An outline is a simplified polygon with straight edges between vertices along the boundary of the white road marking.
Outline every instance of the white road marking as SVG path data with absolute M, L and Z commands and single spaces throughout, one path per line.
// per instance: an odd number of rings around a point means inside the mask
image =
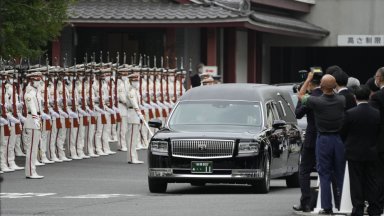
M 85 195 L 71 196 L 57 197 L 60 198 L 64 198 L 81 199 L 102 199 L 111 198 L 128 197 L 132 197 L 137 195 L 129 194 L 87 194 Z
M 103 199 L 114 198 L 129 197 L 133 197 L 138 195 L 132 194 L 86 194 L 84 195 L 64 196 L 56 196 L 51 198 L 55 198 L 74 199 Z M 56 193 L 0 193 L 0 199 L 7 199 L 24 198 L 43 197 L 57 195 Z
M 14 199 L 15 198 L 25 198 L 38 197 L 42 197 L 54 195 L 57 193 L 0 193 L 0 197 L 1 199 L 6 198 Z

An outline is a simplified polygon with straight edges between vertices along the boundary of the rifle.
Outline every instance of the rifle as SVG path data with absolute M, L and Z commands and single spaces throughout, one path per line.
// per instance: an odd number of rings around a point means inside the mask
M 12 86 L 13 90 L 12 101 L 13 116 L 16 118 L 18 118 L 17 108 L 16 103 L 16 85 L 15 80 L 17 80 L 16 71 L 16 65 L 14 65 L 13 81 L 14 81 Z M 15 134 L 18 135 L 22 133 L 21 126 L 21 124 L 20 123 L 16 123 L 15 126 Z M 13 61 L 16 63 L 16 60 Z
M 115 78 L 115 82 L 114 95 L 115 107 L 118 107 L 118 99 L 117 95 L 118 81 L 118 72 L 117 70 L 119 66 L 119 54 L 117 51 L 117 58 L 116 56 L 117 60 L 116 65 Z M 117 122 L 121 122 L 122 120 L 119 112 L 117 112 L 116 115 L 116 120 Z
M 166 70 L 166 92 L 167 100 L 166 100 L 169 104 L 171 103 L 170 99 L 169 90 L 169 59 L 167 55 L 166 60 L 167 65 Z M 172 108 L 169 108 L 169 113 L 171 112 Z
M 94 111 L 93 93 L 93 67 L 94 55 L 93 58 L 91 65 L 91 69 L 89 81 L 89 95 L 90 99 L 89 102 L 90 100 L 89 106 L 90 110 Z M 97 123 L 96 118 L 95 116 L 91 116 L 91 124 L 95 124 Z M 86 61 L 87 63 L 87 60 Z
M 113 82 L 112 77 L 110 77 L 109 88 L 109 105 L 112 110 L 113 108 L 113 98 L 114 100 L 112 92 L 114 91 L 112 91 L 113 87 Z M 111 124 L 116 124 L 116 120 L 114 114 L 111 113 Z
M 2 77 L 0 81 L 1 81 L 1 92 L 2 90 L 1 101 L 2 104 L 1 109 L 1 114 L 2 118 L 7 119 L 5 105 L 5 82 L 4 84 L 3 79 L 6 77 Z M 11 135 L 11 131 L 10 130 L 9 125 L 5 125 L 3 126 L 4 128 L 4 136 L 9 136 Z
M 161 57 L 161 63 L 160 78 L 160 94 L 161 92 L 160 97 L 161 97 L 160 100 L 161 103 L 164 104 L 164 96 L 163 81 L 163 57 Z M 162 108 L 162 113 L 163 117 L 167 117 L 167 113 L 165 108 Z M 155 64 L 156 66 L 156 63 Z
M 156 67 L 154 68 L 153 81 L 153 89 L 154 99 L 153 101 L 156 105 L 157 102 L 156 87 L 156 77 L 157 79 L 156 71 Z M 155 108 L 155 114 L 156 118 L 159 118 L 160 116 L 160 112 L 158 108 L 156 106 Z M 149 67 L 149 56 L 148 58 L 148 69 Z
M 100 74 L 99 78 L 98 82 L 99 80 L 99 107 L 104 110 L 103 98 L 102 91 L 102 83 L 101 74 Z M 101 114 L 101 123 L 103 124 L 107 124 L 107 122 L 105 114 Z
M 48 57 L 46 60 L 47 72 L 47 76 L 45 76 L 44 85 L 44 111 L 47 115 L 49 113 L 48 102 L 48 88 L 49 82 L 48 78 L 49 74 L 49 66 Z M 51 120 L 46 120 L 46 129 L 47 131 L 51 131 L 52 129 Z
M 67 102 L 66 87 L 65 89 L 66 85 L 65 81 L 62 77 L 62 89 L 63 105 L 63 111 L 67 113 L 68 113 L 67 110 Z M 71 128 L 71 122 L 69 118 L 65 118 L 65 128 Z M 66 58 L 64 58 L 64 74 L 66 71 Z M 66 75 L 65 73 L 64 76 Z
M 175 57 L 176 63 L 176 68 L 174 74 L 174 101 L 172 102 L 176 103 L 177 99 L 177 90 L 176 92 L 177 88 L 176 90 L 177 84 L 176 79 L 177 81 L 176 77 L 177 65 L 177 57 Z
M 82 98 L 81 102 L 81 106 L 84 111 L 86 111 L 86 107 L 85 92 L 85 82 L 86 78 L 85 73 L 82 80 L 81 99 Z M 88 126 L 89 125 L 88 118 L 87 116 L 83 116 L 83 124 L 84 126 Z M 86 63 L 84 64 L 85 66 L 84 70 L 86 73 L 87 69 L 86 67 L 87 67 Z
M 146 85 L 146 91 L 147 99 L 146 103 L 149 104 L 150 104 L 150 98 L 149 83 L 149 75 L 150 77 L 149 71 L 149 67 L 147 70 Z M 153 119 L 154 117 L 154 113 L 153 115 L 152 109 L 148 109 L 149 117 L 149 119 Z M 140 66 L 140 70 L 141 72 L 142 59 L 141 55 L 140 57 L 140 61 L 139 66 Z
M 75 96 L 77 95 L 75 93 L 76 91 L 75 85 L 76 87 L 76 81 L 74 76 L 72 79 L 72 107 L 71 107 L 73 112 L 77 113 L 76 100 Z M 74 118 L 73 121 L 73 126 L 74 128 L 78 128 L 79 127 L 79 123 L 78 118 Z M 76 62 L 76 58 L 73 60 L 75 61 L 74 64 L 74 72 L 76 76 L 77 73 Z

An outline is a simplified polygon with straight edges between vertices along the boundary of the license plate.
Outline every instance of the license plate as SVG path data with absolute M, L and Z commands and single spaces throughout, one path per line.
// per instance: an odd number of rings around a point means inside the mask
M 191 172 L 194 173 L 212 173 L 212 161 L 192 161 L 191 164 Z

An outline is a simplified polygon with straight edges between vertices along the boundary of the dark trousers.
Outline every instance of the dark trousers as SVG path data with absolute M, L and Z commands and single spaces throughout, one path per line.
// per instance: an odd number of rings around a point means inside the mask
M 380 194 L 379 201 L 381 207 L 381 211 L 383 214 L 384 204 L 384 153 L 381 153 L 380 158 L 378 162 L 377 171 L 379 179 Z
M 365 201 L 368 201 L 369 205 L 368 211 L 369 215 L 381 215 L 381 207 L 379 203 L 380 190 L 379 189 L 379 182 L 377 170 L 378 161 L 348 161 L 349 174 L 350 178 L 350 189 L 352 205 L 353 205 L 352 216 L 363 216 L 364 213 Z
M 317 139 L 316 146 L 316 150 L 317 170 L 320 178 L 321 196 L 321 207 L 324 209 L 332 209 L 332 201 L 331 182 L 333 175 L 336 179 L 338 191 L 342 191 L 343 181 L 344 177 L 345 163 L 344 150 L 344 146 L 340 137 L 338 134 L 323 134 L 319 133 Z
M 310 184 L 311 181 L 310 176 L 311 171 L 316 164 L 316 158 L 315 149 L 313 148 L 302 148 L 301 153 L 301 160 L 299 168 L 299 178 L 301 191 L 301 195 L 300 202 L 301 206 L 309 206 L 310 204 L 311 197 Z

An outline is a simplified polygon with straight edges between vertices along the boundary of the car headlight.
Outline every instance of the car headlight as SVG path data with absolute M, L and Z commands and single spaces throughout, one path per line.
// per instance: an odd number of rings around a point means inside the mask
M 238 152 L 239 156 L 247 156 L 258 155 L 259 153 L 260 144 L 257 142 L 240 142 L 239 145 Z
M 168 142 L 166 141 L 153 141 L 150 143 L 150 147 L 152 154 L 156 155 L 160 155 L 167 156 L 168 154 Z

